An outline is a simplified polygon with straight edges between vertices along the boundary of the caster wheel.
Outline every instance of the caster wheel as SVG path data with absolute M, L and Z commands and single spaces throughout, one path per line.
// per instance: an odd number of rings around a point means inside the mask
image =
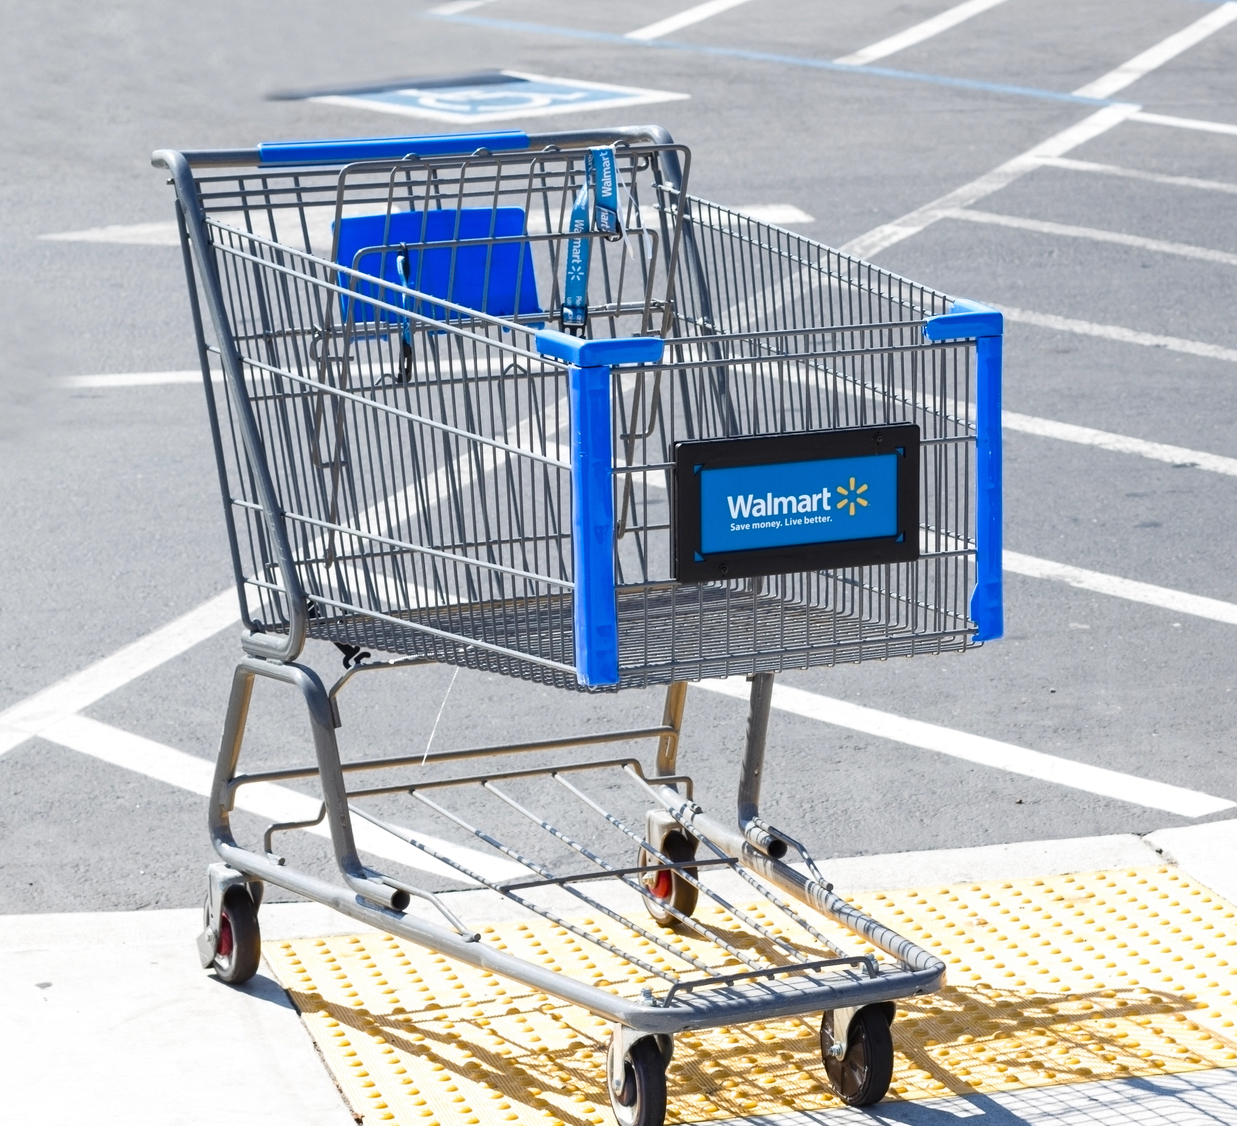
M 666 1057 L 662 1046 L 655 1037 L 650 1036 L 634 1042 L 623 1062 L 623 1084 L 618 1092 L 608 1083 L 611 1105 L 619 1126 L 663 1126 L 666 1109 Z
M 644 882 L 653 896 L 644 898 L 645 906 L 657 924 L 674 926 L 679 921 L 669 908 L 686 916 L 691 916 L 697 904 L 698 889 L 676 872 L 663 870 L 644 877 Z M 676 831 L 668 834 L 660 850 L 674 863 L 683 863 L 693 859 L 694 849 L 685 834 Z M 637 862 L 642 865 L 659 862 L 641 849 Z M 696 868 L 686 868 L 686 872 L 694 879 L 697 874 Z
M 883 1005 L 870 1005 L 858 1010 L 851 1020 L 846 1054 L 840 1059 L 831 1053 L 834 1042 L 833 1012 L 824 1012 L 820 1036 L 822 1057 L 826 1073 L 833 1091 L 849 1106 L 867 1106 L 879 1102 L 886 1094 L 893 1073 L 893 1045 L 889 1022 Z
M 212 965 L 218 977 L 227 984 L 240 984 L 250 979 L 258 970 L 261 955 L 258 911 L 248 891 L 241 887 L 233 887 L 225 893 L 220 915 L 220 929 L 218 945 Z

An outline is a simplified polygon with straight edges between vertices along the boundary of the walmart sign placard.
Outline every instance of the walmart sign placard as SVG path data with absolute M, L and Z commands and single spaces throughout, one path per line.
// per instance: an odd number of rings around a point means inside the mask
M 863 539 L 895 535 L 897 527 L 897 454 L 701 470 L 701 550 L 705 554 L 849 539 Z
M 675 577 L 681 581 L 701 581 L 911 560 L 918 557 L 919 429 L 911 424 L 897 424 L 883 427 L 852 428 L 773 436 L 679 443 L 675 449 L 674 538 Z

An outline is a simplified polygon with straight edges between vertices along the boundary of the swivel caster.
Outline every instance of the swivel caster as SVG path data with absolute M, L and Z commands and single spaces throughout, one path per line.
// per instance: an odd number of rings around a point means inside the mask
M 823 1015 L 820 1034 L 822 1060 L 832 1089 L 846 1103 L 853 1106 L 867 1106 L 879 1102 L 887 1092 L 893 1073 L 893 1045 L 890 1027 L 894 1007 L 890 1005 L 869 1005 L 856 1010 L 827 1011 Z M 849 1021 L 844 1035 L 839 1035 L 841 1020 Z
M 666 1070 L 668 1059 L 667 1045 L 658 1041 L 669 1041 L 669 1037 L 646 1036 L 624 1045 L 626 1038 L 616 1034 L 612 1039 L 607 1058 L 607 1087 L 611 1105 L 619 1126 L 663 1126 L 666 1109 Z

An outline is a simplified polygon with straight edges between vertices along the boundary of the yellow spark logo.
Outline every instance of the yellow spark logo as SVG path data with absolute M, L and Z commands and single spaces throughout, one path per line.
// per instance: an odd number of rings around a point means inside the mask
M 836 490 L 842 499 L 838 507 L 847 509 L 850 516 L 856 515 L 856 506 L 868 507 L 868 501 L 861 496 L 869 488 L 866 483 L 857 487 L 853 475 L 849 480 L 849 488 L 839 485 Z

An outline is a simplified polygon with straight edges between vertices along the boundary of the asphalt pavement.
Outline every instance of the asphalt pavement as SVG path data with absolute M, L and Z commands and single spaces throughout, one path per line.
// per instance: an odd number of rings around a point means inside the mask
M 1223 6 L 1188 0 L 1008 1 L 860 68 L 832 63 L 941 11 L 932 3 L 753 0 L 654 40 L 625 37 L 667 14 L 650 0 L 615 7 L 512 0 L 467 6 L 373 1 L 353 10 L 317 3 L 182 5 L 146 0 L 118 7 L 17 3 L 7 7 L 0 106 L 0 425 L 5 555 L 0 607 L 2 713 L 225 591 L 230 570 L 200 385 L 70 386 L 70 376 L 187 371 L 196 364 L 180 249 L 132 230 L 172 219 L 172 192 L 148 160 L 155 147 L 238 147 L 265 140 L 459 130 L 459 125 L 270 95 L 503 70 L 690 95 L 621 108 L 574 111 L 496 126 L 552 129 L 658 121 L 693 150 L 692 191 L 732 207 L 797 207 L 793 229 L 836 247 L 851 243 L 979 178 L 1117 101 L 1142 110 L 973 204 L 980 217 L 941 217 L 873 254 L 878 264 L 950 293 L 1084 326 L 1057 329 L 1012 316 L 1007 325 L 1005 404 L 1011 412 L 1237 459 L 1237 327 L 1237 25 L 1220 26 L 1107 96 L 1071 95 Z M 1237 802 L 1233 736 L 1237 659 L 1233 620 L 1008 572 L 1006 639 L 968 654 L 786 674 L 786 685 L 947 729 Z M 1164 829 L 1232 815 L 1230 808 L 1192 817 L 781 710 L 774 712 L 765 814 L 797 830 L 822 857 L 841 857 Z M 0 913 L 196 906 L 209 856 L 202 796 L 173 772 L 144 771 L 43 735 L 14 741 L 0 758 Z M 1015 553 L 1234 605 L 1232 473 L 1007 429 L 1006 540 Z M 215 755 L 238 634 L 228 627 L 77 708 L 83 717 L 203 761 Z M 436 746 L 519 739 L 660 716 L 658 692 L 586 697 L 462 671 L 442 712 Z M 347 754 L 424 748 L 453 673 L 431 667 L 349 688 L 341 734 Z M 707 806 L 732 803 L 745 722 L 742 701 L 692 688 L 681 755 Z M 288 763 L 304 751 L 299 714 L 274 692 L 259 695 L 253 746 L 260 761 Z M 311 643 L 308 658 L 327 672 L 339 664 L 333 649 Z M 324 861 L 325 844 L 306 835 L 298 855 Z M 1130 334 L 1188 343 L 1152 346 Z

